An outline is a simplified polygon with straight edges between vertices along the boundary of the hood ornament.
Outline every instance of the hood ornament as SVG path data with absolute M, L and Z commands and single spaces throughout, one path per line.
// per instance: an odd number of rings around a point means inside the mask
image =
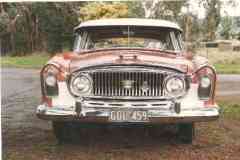
M 149 86 L 147 81 L 144 81 L 141 87 L 141 90 L 145 93 L 149 90 Z
M 125 54 L 123 55 L 119 55 L 119 59 L 122 60 L 137 60 L 137 55 L 129 54 Z

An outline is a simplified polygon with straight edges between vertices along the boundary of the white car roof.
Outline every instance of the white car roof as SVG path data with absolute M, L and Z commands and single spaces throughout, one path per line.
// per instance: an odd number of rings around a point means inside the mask
M 128 18 L 120 18 L 118 19 L 106 19 L 92 20 L 84 22 L 83 22 L 76 27 L 75 26 L 75 30 L 85 28 L 107 26 L 138 26 L 155 27 L 160 27 L 178 29 L 176 30 L 182 31 L 182 29 L 175 23 L 168 21 L 164 20 L 150 19 L 146 19 Z

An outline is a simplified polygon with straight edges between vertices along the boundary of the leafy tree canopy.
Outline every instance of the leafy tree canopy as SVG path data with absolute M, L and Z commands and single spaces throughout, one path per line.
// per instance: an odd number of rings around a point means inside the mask
M 127 18 L 128 16 L 128 5 L 124 3 L 116 2 L 100 2 L 102 3 L 96 2 L 89 2 L 89 3 L 80 9 L 80 21 L 84 21 L 88 20 L 106 18 Z

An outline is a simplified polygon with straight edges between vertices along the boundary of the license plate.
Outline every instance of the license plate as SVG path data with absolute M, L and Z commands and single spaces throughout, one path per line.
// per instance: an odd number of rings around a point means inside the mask
M 144 122 L 148 121 L 148 118 L 147 111 L 111 111 L 109 118 L 110 121 L 117 122 Z

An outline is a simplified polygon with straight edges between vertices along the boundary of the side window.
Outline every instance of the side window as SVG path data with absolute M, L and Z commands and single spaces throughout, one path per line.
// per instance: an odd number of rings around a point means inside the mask
M 174 50 L 173 44 L 171 40 L 171 36 L 169 32 L 167 35 L 166 33 L 166 49 L 169 50 Z
M 86 39 L 86 43 L 84 49 L 93 49 L 94 48 L 94 44 L 92 40 L 92 35 L 89 33 L 88 32 Z
M 83 32 L 81 38 L 82 36 L 80 44 L 80 48 L 84 50 L 85 48 L 86 50 L 87 40 L 88 36 L 88 32 L 85 31 Z
M 174 48 L 175 51 L 179 51 L 180 50 L 179 47 L 177 39 L 176 35 L 177 37 L 176 32 L 172 31 L 171 30 L 170 35 Z
M 81 44 L 82 34 L 80 31 L 80 33 L 76 33 L 75 35 L 75 39 L 73 49 L 74 52 L 80 52 L 81 48 Z
M 180 32 L 178 32 L 177 35 L 177 39 L 180 50 L 183 50 L 184 48 L 184 46 L 182 36 Z

